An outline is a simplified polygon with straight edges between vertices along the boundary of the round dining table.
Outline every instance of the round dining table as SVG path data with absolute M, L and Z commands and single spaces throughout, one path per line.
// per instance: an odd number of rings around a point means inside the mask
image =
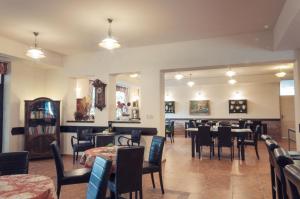
M 84 167 L 88 168 L 92 168 L 96 157 L 102 157 L 106 159 L 112 160 L 113 169 L 115 166 L 116 162 L 117 148 L 118 150 L 119 146 L 109 146 L 107 147 L 97 147 L 89 149 L 85 151 L 84 152 L 80 159 L 80 164 L 84 165 Z
M 17 175 L 8 175 L 0 176 L 0 199 L 55 199 L 57 198 L 56 194 L 55 187 L 51 178 L 45 176 L 39 175 L 24 174 L 21 174 Z

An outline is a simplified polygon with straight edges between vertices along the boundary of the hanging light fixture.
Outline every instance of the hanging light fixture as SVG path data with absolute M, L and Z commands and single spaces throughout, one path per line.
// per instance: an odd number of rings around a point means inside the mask
M 190 78 L 188 82 L 187 81 L 187 85 L 190 87 L 193 87 L 195 83 L 195 82 L 191 80 L 192 73 L 191 75 L 190 73 Z
M 280 78 L 284 77 L 285 75 L 286 77 L 286 72 L 282 71 L 282 67 L 278 68 L 281 70 L 274 75 Z
M 181 74 L 177 74 L 174 76 L 176 80 L 180 80 L 183 79 L 184 76 Z
M 232 77 L 236 75 L 236 72 L 231 69 L 231 67 L 228 67 L 229 70 L 226 72 L 226 74 L 228 77 Z
M 38 32 L 33 32 L 35 39 L 34 43 L 34 47 L 30 47 L 27 51 L 26 55 L 34 59 L 39 59 L 44 58 L 46 57 L 44 53 L 41 48 L 38 48 L 37 38 L 39 34 Z
M 231 79 L 228 80 L 228 83 L 232 85 L 236 84 L 237 82 L 237 80 L 231 78 Z
M 111 25 L 113 21 L 113 19 L 112 18 L 108 18 L 107 20 L 109 24 L 108 32 L 108 36 L 99 43 L 99 47 L 100 46 L 109 50 L 112 50 L 116 48 L 120 48 L 120 45 L 118 41 L 112 37 L 112 34 Z

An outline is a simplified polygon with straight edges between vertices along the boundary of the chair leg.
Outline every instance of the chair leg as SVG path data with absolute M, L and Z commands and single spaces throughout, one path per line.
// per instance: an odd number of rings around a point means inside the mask
M 75 164 L 75 151 L 73 151 L 73 164 Z
M 163 185 L 162 172 L 160 168 L 159 173 L 160 183 L 162 194 L 164 194 L 164 189 Z
M 201 156 L 202 146 L 199 146 L 199 159 L 201 159 Z
M 256 144 L 255 146 L 255 148 L 257 159 L 259 160 L 258 148 Z
M 155 188 L 155 184 L 154 177 L 153 173 L 151 171 L 151 177 L 153 188 Z
M 57 191 L 56 189 L 57 193 L 57 198 L 59 199 L 60 196 L 61 186 L 58 182 L 57 187 Z
M 220 147 L 218 145 L 218 158 L 220 161 Z
M 77 150 L 76 155 L 76 162 L 78 159 L 79 152 Z
M 143 194 L 142 187 L 139 191 L 139 193 L 140 199 L 143 199 Z

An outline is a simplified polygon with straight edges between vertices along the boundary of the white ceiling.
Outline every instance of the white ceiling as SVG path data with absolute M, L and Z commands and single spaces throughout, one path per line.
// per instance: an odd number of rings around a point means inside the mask
M 182 41 L 252 32 L 264 31 L 264 25 L 268 25 L 272 29 L 279 15 L 285 0 L 189 0 L 185 1 L 179 0 L 111 0 L 107 1 L 101 0 L 90 0 L 86 1 L 80 0 L 50 0 L 46 1 L 38 0 L 0 0 L 0 35 L 6 37 L 31 45 L 33 38 L 31 31 L 40 31 L 40 47 L 65 54 L 71 54 L 99 50 L 97 43 L 106 36 L 107 27 L 106 18 L 112 16 L 115 20 L 113 24 L 113 35 L 117 37 L 123 47 L 130 47 Z
M 284 64 L 280 64 L 258 65 L 251 66 L 237 67 L 232 67 L 231 69 L 236 72 L 236 74 L 235 78 L 242 77 L 250 76 L 254 76 L 271 75 L 275 77 L 274 74 L 280 71 L 280 69 L 288 74 L 289 78 L 292 75 L 293 71 L 293 64 L 291 63 L 288 63 Z M 228 71 L 228 67 L 222 67 L 224 68 L 216 69 L 194 70 L 189 71 L 175 72 L 171 72 L 165 73 L 165 79 L 168 80 L 173 80 L 176 74 L 183 74 L 185 79 L 189 79 L 190 74 L 192 74 L 192 79 L 214 78 L 226 77 L 226 71 Z

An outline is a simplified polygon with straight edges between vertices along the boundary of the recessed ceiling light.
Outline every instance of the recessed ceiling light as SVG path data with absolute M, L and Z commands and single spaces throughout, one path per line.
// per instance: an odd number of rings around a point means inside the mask
M 285 76 L 286 76 L 286 72 L 282 72 L 284 71 L 280 72 L 279 72 L 275 74 L 277 77 L 281 78 Z
M 132 78 L 134 78 L 138 77 L 138 74 L 137 73 L 132 73 L 134 74 L 130 74 L 131 79 Z
M 265 24 L 267 25 L 264 25 L 264 29 L 267 29 L 265 30 L 269 29 L 269 25 Z
M 234 79 L 230 79 L 229 81 L 228 79 L 228 83 L 232 85 L 237 83 L 238 82 Z
M 232 77 L 237 74 L 236 73 L 236 72 L 230 69 L 230 70 L 227 71 L 226 74 L 228 77 Z
M 196 82 L 190 81 L 188 81 L 187 84 L 189 87 L 193 87 L 195 83 Z
M 181 74 L 177 74 L 174 76 L 176 80 L 180 80 L 183 79 L 184 76 Z

